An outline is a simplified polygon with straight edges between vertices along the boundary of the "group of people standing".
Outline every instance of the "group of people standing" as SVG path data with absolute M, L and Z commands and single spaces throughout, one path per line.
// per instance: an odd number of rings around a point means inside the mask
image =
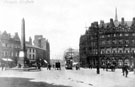
M 102 66 L 103 70 L 107 69 L 105 70 L 108 71 L 108 69 L 111 69 L 112 72 L 114 72 L 116 68 L 116 63 L 106 63 L 108 64 L 103 64 Z M 122 69 L 122 72 L 123 76 L 128 77 L 128 74 L 130 69 L 127 63 L 124 63 L 121 69 Z M 89 64 L 89 68 L 92 69 L 93 67 L 93 65 L 91 64 Z
M 106 67 L 106 71 L 108 71 L 108 69 L 111 69 L 112 72 L 114 72 L 116 67 L 116 63 L 108 63 L 104 66 L 103 67 L 104 70 Z
M 2 72 L 5 68 L 6 71 L 6 64 L 2 62 L 1 63 Z

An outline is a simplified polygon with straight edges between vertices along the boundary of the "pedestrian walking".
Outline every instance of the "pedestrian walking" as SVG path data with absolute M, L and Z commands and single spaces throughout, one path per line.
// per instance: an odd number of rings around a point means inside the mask
M 3 71 L 5 67 L 5 63 L 2 62 L 1 64 L 2 70 Z
M 40 62 L 37 62 L 37 69 L 41 71 L 41 66 Z
M 92 68 L 92 64 L 90 62 L 89 67 L 91 70 Z
M 128 75 L 128 70 L 129 68 L 127 64 L 126 63 L 125 68 L 126 78 Z
M 125 63 L 122 70 L 123 74 L 123 76 L 128 77 L 128 71 L 129 67 L 127 63 Z
M 48 64 L 47 66 L 47 70 L 51 70 L 51 64 Z
M 104 62 L 103 64 L 103 69 L 104 71 L 106 66 Z
M 122 67 L 122 72 L 124 77 L 124 64 Z
M 110 63 L 107 63 L 106 66 L 106 70 L 107 72 L 110 67 Z
M 78 68 L 79 68 L 77 64 L 76 64 L 75 68 L 76 66 L 76 70 L 78 70 Z
M 55 65 L 53 63 L 53 68 L 55 68 Z

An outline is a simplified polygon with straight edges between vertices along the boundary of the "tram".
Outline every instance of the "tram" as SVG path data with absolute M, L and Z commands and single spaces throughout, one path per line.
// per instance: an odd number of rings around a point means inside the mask
M 70 57 L 70 59 L 66 59 L 65 62 L 65 68 L 68 69 L 72 69 L 73 67 L 73 61 Z

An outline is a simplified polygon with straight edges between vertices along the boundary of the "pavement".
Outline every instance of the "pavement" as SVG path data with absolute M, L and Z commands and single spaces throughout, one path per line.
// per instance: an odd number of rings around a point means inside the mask
M 40 71 L 33 70 L 29 71 L 23 71 L 11 70 L 1 71 L 0 69 L 0 83 L 3 84 L 2 87 L 135 87 L 135 82 L 134 84 L 135 79 L 135 75 L 134 72 L 129 72 L 129 74 L 127 78 L 122 75 L 122 70 L 117 68 L 115 72 L 108 71 L 108 72 L 104 70 L 100 69 L 100 74 L 96 74 L 96 69 L 91 69 L 93 70 L 86 68 L 82 68 L 79 70 L 74 70 L 76 69 L 70 70 L 65 70 L 63 67 L 62 70 L 54 70 L 56 69 L 47 70 L 46 68 L 42 68 L 42 70 Z M 6 84 L 7 80 L 9 84 Z

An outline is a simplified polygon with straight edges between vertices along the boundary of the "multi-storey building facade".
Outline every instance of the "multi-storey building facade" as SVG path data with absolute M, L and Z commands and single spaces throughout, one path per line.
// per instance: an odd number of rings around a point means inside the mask
M 46 66 L 45 62 L 44 61 L 44 60 L 48 62 L 49 64 L 50 60 L 47 56 L 47 54 L 46 50 L 43 49 L 29 44 L 26 44 L 27 55 L 27 59 L 28 59 L 31 65 L 37 61 L 37 59 L 39 59 L 43 60 L 42 63 L 43 66 Z
M 91 65 L 96 66 L 97 62 L 97 56 L 99 56 L 100 63 L 101 67 L 103 64 L 112 63 L 114 63 L 115 62 L 118 67 L 121 67 L 125 62 L 132 67 L 134 66 L 135 54 L 135 19 L 134 17 L 132 21 L 124 21 L 124 18 L 121 19 L 121 21 L 118 21 L 116 16 L 115 20 L 114 22 L 111 18 L 109 23 L 104 23 L 102 20 L 99 25 L 98 22 L 96 22 L 92 23 L 88 30 L 86 30 L 86 33 L 80 37 L 80 61 L 83 67 L 84 66 L 88 66 L 89 64 L 93 64 Z
M 17 60 L 19 56 L 19 52 L 21 47 L 19 35 L 18 37 L 18 33 L 14 33 L 16 34 L 13 36 L 12 36 L 8 33 L 5 31 L 4 32 L 0 34 L 0 58 L 2 62 L 2 59 L 8 59 L 6 60 L 10 59 L 13 60 L 12 65 L 10 66 L 15 66 L 17 64 Z

